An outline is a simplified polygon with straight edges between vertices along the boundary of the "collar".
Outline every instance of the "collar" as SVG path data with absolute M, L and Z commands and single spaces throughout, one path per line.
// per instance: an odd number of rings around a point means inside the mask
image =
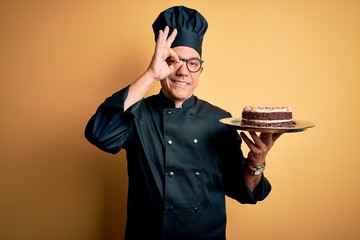
M 161 89 L 159 93 L 157 96 L 159 106 L 160 106 L 163 108 L 176 108 L 175 103 L 170 99 L 166 97 L 162 91 Z M 196 98 L 193 94 L 192 96 L 184 101 L 182 105 L 182 108 L 188 108 L 194 106 L 196 103 Z

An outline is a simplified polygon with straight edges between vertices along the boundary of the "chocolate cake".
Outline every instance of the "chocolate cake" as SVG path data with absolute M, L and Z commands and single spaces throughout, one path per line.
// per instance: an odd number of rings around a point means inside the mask
M 292 118 L 292 109 L 289 107 L 262 107 L 246 106 L 243 110 L 242 115 L 241 124 L 246 126 L 257 127 L 273 127 L 278 128 L 289 127 L 293 127 L 294 125 Z

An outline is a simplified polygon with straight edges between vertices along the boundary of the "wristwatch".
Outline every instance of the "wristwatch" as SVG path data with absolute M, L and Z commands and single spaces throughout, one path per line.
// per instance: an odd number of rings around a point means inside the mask
M 262 164 L 256 167 L 252 167 L 247 164 L 247 165 L 251 171 L 251 173 L 250 171 L 251 175 L 256 176 L 261 174 L 265 169 L 265 164 Z

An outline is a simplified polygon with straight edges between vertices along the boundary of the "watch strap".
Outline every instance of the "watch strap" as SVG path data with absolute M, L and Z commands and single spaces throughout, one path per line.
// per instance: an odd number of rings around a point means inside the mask
M 246 163 L 247 166 L 250 170 L 250 174 L 254 176 L 260 175 L 265 169 L 265 163 L 263 164 L 261 164 L 255 167 L 251 167 L 250 165 Z

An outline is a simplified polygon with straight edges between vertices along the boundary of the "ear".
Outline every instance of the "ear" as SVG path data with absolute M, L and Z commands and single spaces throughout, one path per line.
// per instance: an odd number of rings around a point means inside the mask
M 198 73 L 199 73 L 200 76 L 203 71 L 204 67 L 202 66 Z

